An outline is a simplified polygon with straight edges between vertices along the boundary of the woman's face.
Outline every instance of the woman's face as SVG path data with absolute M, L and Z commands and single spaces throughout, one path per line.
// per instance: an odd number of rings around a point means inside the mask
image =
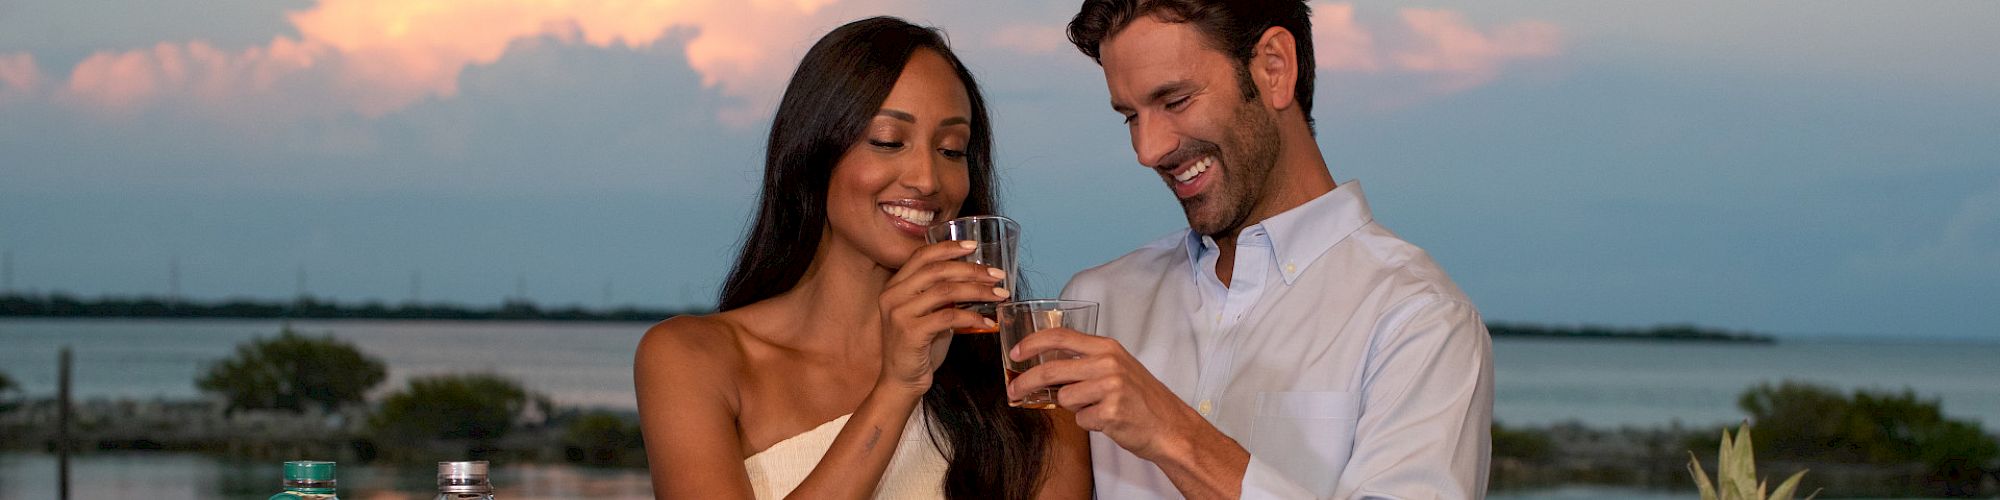
M 935 222 L 955 217 L 969 190 L 969 166 L 966 151 L 972 131 L 970 101 L 954 70 L 940 54 L 920 48 L 913 54 L 878 112 L 873 116 L 860 141 L 850 147 L 835 166 L 830 178 L 828 202 L 829 232 L 833 243 L 849 245 L 885 267 L 899 268 L 917 248 L 925 243 L 925 228 Z

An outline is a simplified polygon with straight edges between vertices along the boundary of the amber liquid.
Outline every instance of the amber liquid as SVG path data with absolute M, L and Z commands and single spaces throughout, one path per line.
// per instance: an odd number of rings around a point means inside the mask
M 1009 406 L 1034 409 L 1058 409 L 1056 402 L 1056 388 L 1046 388 L 1029 395 L 1023 400 L 1010 401 Z M 1019 376 L 1023 372 L 1010 368 L 1004 368 L 1005 381 L 1010 384 L 1015 377 Z
M 997 308 L 996 303 L 987 302 L 983 303 L 960 303 L 957 307 L 977 313 L 989 321 L 994 321 L 993 326 L 976 326 L 952 329 L 955 334 L 993 334 L 998 332 L 997 319 Z

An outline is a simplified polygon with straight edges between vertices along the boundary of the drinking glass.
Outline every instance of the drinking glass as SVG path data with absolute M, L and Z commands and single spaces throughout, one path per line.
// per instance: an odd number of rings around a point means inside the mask
M 927 240 L 931 243 L 946 241 L 973 241 L 977 245 L 972 252 L 958 260 L 1000 269 L 1006 276 L 996 286 L 1017 294 L 1022 291 L 1016 289 L 1017 277 L 1016 261 L 1020 227 L 1015 221 L 1001 216 L 985 215 L 962 217 L 931 226 L 927 229 Z M 996 320 L 995 301 L 971 303 L 958 303 L 957 307 L 977 313 L 989 320 Z M 995 327 L 975 326 L 966 328 L 955 328 L 953 333 L 994 333 Z
M 1094 334 L 1099 306 L 1096 302 L 1072 300 L 1037 299 L 1001 303 L 997 307 L 1001 353 L 1006 382 L 1011 383 L 1014 378 L 1043 362 L 1072 357 L 1072 353 L 1056 351 L 1046 352 L 1024 361 L 1017 362 L 1006 356 L 1017 343 L 1036 332 L 1058 327 L 1067 328 L 1086 334 Z M 1057 387 L 1049 387 L 1024 396 L 1021 400 L 1009 402 L 1010 406 L 1040 409 L 1056 409 Z

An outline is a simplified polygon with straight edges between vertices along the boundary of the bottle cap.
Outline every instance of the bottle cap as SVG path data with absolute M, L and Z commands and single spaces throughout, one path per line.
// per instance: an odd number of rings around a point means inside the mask
M 442 493 L 492 493 L 492 486 L 488 479 L 489 462 L 485 461 L 457 461 L 453 462 L 438 462 L 438 484 Z
M 474 476 L 484 476 L 488 475 L 489 461 L 457 461 L 453 462 L 438 462 L 438 473 L 440 477 L 451 476 L 457 477 Z
M 332 490 L 336 484 L 336 462 L 318 461 L 289 461 L 284 463 L 284 487 L 297 489 Z

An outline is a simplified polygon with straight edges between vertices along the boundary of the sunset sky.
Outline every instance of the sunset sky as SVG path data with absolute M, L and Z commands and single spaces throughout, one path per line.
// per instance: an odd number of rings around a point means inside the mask
M 1137 166 L 1097 68 L 1061 37 L 1075 1 L 948 2 L 905 0 L 0 0 L 0 249 L 11 257 L 13 290 L 101 295 L 165 295 L 172 266 L 186 298 L 287 298 L 300 290 L 344 301 L 494 303 L 521 290 L 540 303 L 707 308 L 741 236 L 761 171 L 761 147 L 779 92 L 804 49 L 831 27 L 885 13 L 944 28 L 985 88 L 994 113 L 1005 212 L 1026 226 L 1028 275 L 1046 295 L 1076 273 L 1186 224 L 1158 176 Z M 1381 223 L 1431 252 L 1492 320 L 1630 326 L 1683 322 L 1783 334 L 2000 339 L 2000 54 L 2000 2 L 1692 1 L 1672 2 L 1482 2 L 1459 4 L 1314 1 L 1319 139 L 1336 179 L 1361 181 Z

